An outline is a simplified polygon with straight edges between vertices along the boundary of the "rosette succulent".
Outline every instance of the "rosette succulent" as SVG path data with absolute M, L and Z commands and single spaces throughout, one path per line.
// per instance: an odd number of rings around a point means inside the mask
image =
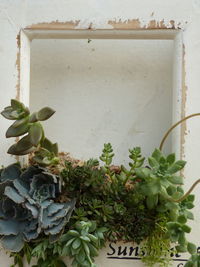
M 50 241 L 56 241 L 68 221 L 75 206 L 75 200 L 73 200 L 63 203 L 54 202 L 59 195 L 61 190 L 59 177 L 50 173 L 46 169 L 36 166 L 30 166 L 23 172 L 19 164 L 13 164 L 1 170 L 0 175 L 0 189 L 1 193 L 0 206 L 0 230 L 1 242 L 4 248 L 11 251 L 21 251 L 25 241 L 29 241 L 38 237 L 42 233 L 49 236 Z

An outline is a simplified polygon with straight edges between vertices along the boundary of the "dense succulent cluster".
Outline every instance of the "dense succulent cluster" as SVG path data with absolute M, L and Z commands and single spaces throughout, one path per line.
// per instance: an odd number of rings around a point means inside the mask
M 18 164 L 13 164 L 1 170 L 0 183 L 1 196 L 0 205 L 0 228 L 1 242 L 4 248 L 10 251 L 18 252 L 23 248 L 24 242 L 28 242 L 39 237 L 41 233 L 48 235 L 50 240 L 54 241 L 58 239 L 59 235 L 62 231 L 69 219 L 74 208 L 75 204 L 74 200 L 63 203 L 56 203 L 55 199 L 60 193 L 60 183 L 59 178 L 40 167 L 31 166 L 26 169 L 23 172 Z
M 13 266 L 23 267 L 23 260 L 24 256 L 30 265 L 32 258 L 36 258 L 36 264 L 31 267 L 67 267 L 62 257 L 69 256 L 72 260 L 72 267 L 96 267 L 94 257 L 98 255 L 98 250 L 108 241 L 115 242 L 120 241 L 142 243 L 142 261 L 149 267 L 157 265 L 164 267 L 170 266 L 170 243 L 174 244 L 176 253 L 181 252 L 188 252 L 192 255 L 184 267 L 195 267 L 200 265 L 200 259 L 195 245 L 187 241 L 186 234 L 192 230 L 187 223 L 194 218 L 191 210 L 194 206 L 194 197 L 191 193 L 193 189 L 200 181 L 196 181 L 188 192 L 184 193 L 182 186 L 184 182 L 179 173 L 184 167 L 187 162 L 180 160 L 176 161 L 175 154 L 165 156 L 160 149 L 155 149 L 147 163 L 141 153 L 140 146 L 129 150 L 129 167 L 111 165 L 114 155 L 111 143 L 105 144 L 100 159 L 103 163 L 102 165 L 96 158 L 84 162 L 67 159 L 63 162 L 59 157 L 57 144 L 53 144 L 45 137 L 43 128 L 40 122 L 51 117 L 54 112 L 51 108 L 46 107 L 30 115 L 30 110 L 17 100 L 11 100 L 11 106 L 5 108 L 1 113 L 5 118 L 15 121 L 6 132 L 6 137 L 23 137 L 8 149 L 8 153 L 15 155 L 23 155 L 32 153 L 29 166 L 22 168 L 19 163 L 12 164 L 7 167 L 0 169 L 0 236 L 3 247 L 10 252 L 14 260 Z M 170 131 L 169 129 L 163 140 L 165 140 Z

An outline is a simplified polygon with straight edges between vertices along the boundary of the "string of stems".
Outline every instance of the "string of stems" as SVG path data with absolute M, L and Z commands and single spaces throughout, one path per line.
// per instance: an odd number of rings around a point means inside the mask
M 160 144 L 159 149 L 162 150 L 164 144 L 167 138 L 174 128 L 175 128 L 182 123 L 190 118 L 197 116 L 200 116 L 200 113 L 196 113 L 189 115 L 185 117 L 179 121 L 174 124 L 165 134 Z
M 164 144 L 167 138 L 174 128 L 175 128 L 182 123 L 190 118 L 197 116 L 200 116 L 200 113 L 195 113 L 190 115 L 189 115 L 185 117 L 179 121 L 174 124 L 165 134 L 160 144 L 160 145 L 159 149 L 162 150 Z M 177 203 L 182 201 L 185 200 L 194 189 L 196 186 L 196 185 L 200 183 L 200 179 L 198 179 L 185 194 L 186 195 L 184 195 L 180 198 L 176 200 L 171 198 L 169 200 L 173 202 L 176 202 Z
M 182 197 L 176 200 L 171 198 L 169 199 L 170 201 L 178 203 L 181 202 L 187 198 L 196 186 L 199 182 L 200 184 L 200 179 L 198 179 L 191 187 Z

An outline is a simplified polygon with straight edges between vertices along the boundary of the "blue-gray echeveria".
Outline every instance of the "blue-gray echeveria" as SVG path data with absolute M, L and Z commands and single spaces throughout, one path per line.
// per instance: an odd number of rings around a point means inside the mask
M 29 241 L 38 237 L 40 233 L 48 234 L 50 241 L 56 241 L 68 221 L 75 206 L 75 199 L 64 203 L 55 202 L 55 198 L 59 196 L 61 190 L 59 177 L 52 174 L 43 168 L 35 166 L 30 166 L 24 171 L 22 171 L 19 164 L 12 164 L 0 171 L 0 191 L 1 195 L 0 200 L 0 234 L 2 246 L 7 250 L 15 252 L 20 251 L 23 247 L 25 241 Z

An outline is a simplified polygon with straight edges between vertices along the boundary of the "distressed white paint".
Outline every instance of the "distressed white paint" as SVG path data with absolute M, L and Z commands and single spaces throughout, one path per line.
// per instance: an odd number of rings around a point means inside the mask
M 0 71 L 1 75 L 0 84 L 0 107 L 1 109 L 8 104 L 10 98 L 16 96 L 17 73 L 15 64 L 18 50 L 17 46 L 16 37 L 21 28 L 40 22 L 62 21 L 61 22 L 78 20 L 77 29 L 85 29 L 92 23 L 92 28 L 107 29 L 112 29 L 111 25 L 106 23 L 110 20 L 125 21 L 138 18 L 142 26 L 147 26 L 149 21 L 153 19 L 160 21 L 164 20 L 165 25 L 169 26 L 171 20 L 175 20 L 175 26 L 179 25 L 183 30 L 183 40 L 185 47 L 185 61 L 187 93 L 186 108 L 186 114 L 199 111 L 200 94 L 199 91 L 200 77 L 199 73 L 200 57 L 200 19 L 199 15 L 200 11 L 199 1 L 177 0 L 169 0 L 164 2 L 159 0 L 129 0 L 119 1 L 105 0 L 97 1 L 87 0 L 83 1 L 79 0 L 59 0 L 40 0 L 36 1 L 26 0 L 0 0 Z M 189 162 L 185 169 L 186 183 L 186 188 L 198 177 L 199 173 L 198 153 L 200 149 L 199 132 L 200 134 L 199 120 L 197 118 L 187 122 L 187 134 L 184 145 L 185 151 L 185 158 Z M 199 206 L 200 198 L 197 198 L 196 219 L 194 223 L 194 232 L 190 238 L 198 243 L 199 240 L 198 232 L 200 219 Z M 9 140 L 1 142 L 1 164 L 11 163 L 11 159 L 5 155 L 6 148 L 13 142 Z M 1 128 L 0 135 L 2 141 L 4 133 L 9 123 L 1 117 L 0 119 Z M 5 255 L 1 257 L 1 266 L 5 267 L 9 266 L 9 262 Z M 199 187 L 194 191 L 199 193 Z M 100 266 L 108 266 L 102 263 Z M 127 262 L 122 265 L 126 267 Z M 177 85 L 181 83 L 177 81 Z

